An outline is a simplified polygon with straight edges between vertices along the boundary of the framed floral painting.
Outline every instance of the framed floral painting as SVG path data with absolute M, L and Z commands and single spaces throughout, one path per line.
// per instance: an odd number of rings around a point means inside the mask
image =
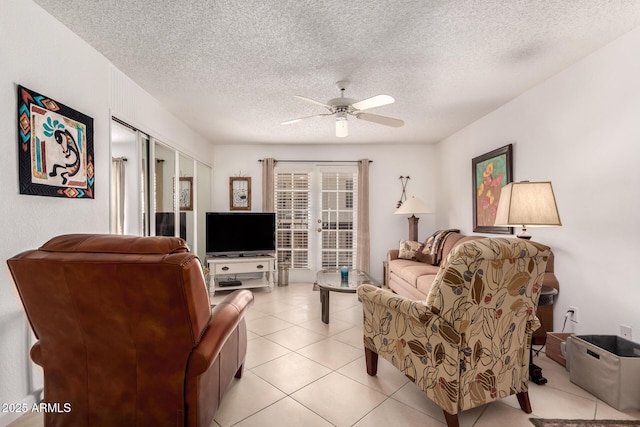
M 472 159 L 473 193 L 473 231 L 478 232 L 498 234 L 513 234 L 513 228 L 505 226 L 495 226 L 495 219 L 501 192 L 501 188 L 513 181 L 512 144 L 497 149 Z

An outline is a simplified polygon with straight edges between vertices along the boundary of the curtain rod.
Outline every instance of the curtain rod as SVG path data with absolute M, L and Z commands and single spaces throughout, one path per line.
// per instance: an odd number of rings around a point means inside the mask
M 126 127 L 134 131 L 138 131 L 140 130 L 122 120 L 114 116 L 111 116 L 112 120 L 120 124 L 121 125 Z
M 282 160 L 274 159 L 275 162 L 282 162 L 303 163 L 356 163 L 360 161 L 358 160 Z M 262 162 L 263 160 L 264 159 L 260 159 L 257 161 Z M 369 160 L 369 163 L 373 163 L 373 160 Z

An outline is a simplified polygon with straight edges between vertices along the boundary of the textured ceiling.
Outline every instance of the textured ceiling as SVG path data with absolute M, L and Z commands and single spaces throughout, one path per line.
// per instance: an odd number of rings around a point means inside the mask
M 253 0 L 241 1 L 183 0 L 133 1 L 111 0 L 35 0 L 38 4 L 107 57 L 116 66 L 184 121 L 214 143 L 436 143 L 640 24 L 640 0 L 462 0 L 456 1 L 412 0 Z M 293 98 L 296 94 L 324 102 L 340 95 L 334 82 L 345 79 L 352 81 L 345 95 L 359 100 L 383 93 L 395 97 L 396 103 L 374 109 L 372 113 L 404 119 L 405 127 L 393 128 L 350 118 L 350 135 L 343 139 L 336 138 L 332 118 L 327 117 L 284 126 L 281 121 L 325 112 L 324 108 Z

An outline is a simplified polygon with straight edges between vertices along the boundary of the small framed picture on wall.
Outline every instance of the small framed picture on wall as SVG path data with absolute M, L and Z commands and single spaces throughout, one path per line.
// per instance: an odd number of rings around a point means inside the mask
M 251 210 L 251 177 L 230 177 L 229 184 L 230 210 Z
M 180 177 L 179 182 L 179 198 L 180 210 L 184 211 L 188 211 L 193 210 L 193 177 Z

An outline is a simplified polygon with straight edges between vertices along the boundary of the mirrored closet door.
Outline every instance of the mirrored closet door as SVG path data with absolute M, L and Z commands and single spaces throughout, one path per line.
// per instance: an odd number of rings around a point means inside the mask
M 195 195 L 197 210 L 195 214 L 196 230 L 196 253 L 201 260 L 206 260 L 206 212 L 211 211 L 212 191 L 212 167 L 196 161 L 196 176 Z
M 154 139 L 153 142 L 154 151 L 153 174 L 154 177 L 152 187 L 154 214 L 153 219 L 152 234 L 158 236 L 177 236 L 185 238 L 179 227 L 180 225 L 175 212 L 176 208 L 174 182 L 176 174 L 176 151 Z
M 112 233 L 122 234 L 169 236 L 181 237 L 187 241 L 189 247 L 202 259 L 206 259 L 206 211 L 211 210 L 212 168 L 115 118 L 112 121 L 112 127 L 111 212 L 110 221 Z
M 194 160 L 180 153 L 179 160 L 178 197 L 178 204 L 180 213 L 179 218 L 181 235 L 184 229 L 184 236 L 182 236 L 187 242 L 190 248 L 194 248 L 195 238 L 195 224 L 194 211 L 195 207 L 194 192 Z
M 112 151 L 110 205 L 110 233 L 119 234 L 148 235 L 148 221 L 145 214 L 148 190 L 147 175 L 147 155 L 149 136 L 120 122 L 113 120 L 111 127 L 111 145 Z

